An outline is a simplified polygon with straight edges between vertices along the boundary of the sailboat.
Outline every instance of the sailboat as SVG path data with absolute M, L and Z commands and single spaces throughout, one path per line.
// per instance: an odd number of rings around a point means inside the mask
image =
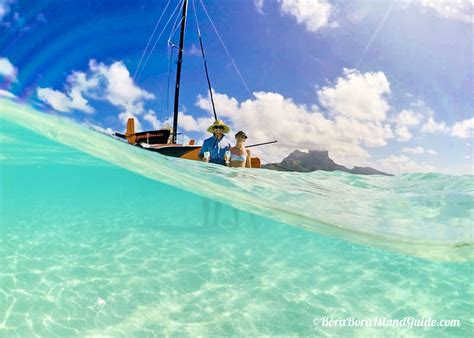
M 198 155 L 202 147 L 195 144 L 195 140 L 190 140 L 188 144 L 177 144 L 178 117 L 180 86 L 183 57 L 186 22 L 188 4 L 188 0 L 183 0 L 181 19 L 180 36 L 178 50 L 178 55 L 175 86 L 173 121 L 172 129 L 162 129 L 139 132 L 135 132 L 135 123 L 133 118 L 128 119 L 127 126 L 125 134 L 116 132 L 115 136 L 125 140 L 132 145 L 138 146 L 146 150 L 156 152 L 166 156 L 177 157 L 190 160 L 199 160 Z M 207 63 L 204 54 L 204 50 L 200 33 L 198 27 L 198 35 L 203 58 L 207 81 L 215 119 L 218 120 L 213 99 L 213 94 L 207 68 Z M 251 157 L 251 164 L 252 168 L 260 168 L 261 162 L 258 157 Z M 277 142 L 273 141 L 264 144 Z

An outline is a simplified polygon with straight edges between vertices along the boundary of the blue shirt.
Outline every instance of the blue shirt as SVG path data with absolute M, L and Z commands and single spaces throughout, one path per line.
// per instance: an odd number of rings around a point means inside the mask
M 222 139 L 217 139 L 214 135 L 204 141 L 201 149 L 199 154 L 203 156 L 206 151 L 210 152 L 210 163 L 223 164 L 225 163 L 224 158 L 226 151 L 230 150 L 231 144 L 229 140 L 223 135 Z

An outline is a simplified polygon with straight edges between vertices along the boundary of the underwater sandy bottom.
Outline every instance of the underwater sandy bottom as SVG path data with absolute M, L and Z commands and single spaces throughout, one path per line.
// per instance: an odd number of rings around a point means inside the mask
M 41 114 L 20 104 L 0 100 L 0 337 L 171 336 L 379 336 L 470 336 L 474 330 L 473 215 L 474 178 L 439 175 L 405 175 L 395 178 L 319 172 L 306 174 L 282 173 L 263 170 L 240 171 L 162 157 L 123 144 L 62 119 Z M 460 326 L 443 328 L 327 327 L 321 325 L 320 319 L 370 319 L 374 318 L 401 319 L 405 317 L 460 320 Z
M 235 209 L 107 165 L 76 166 L 44 165 L 8 166 L 2 168 L 2 210 L 0 257 L 0 335 L 5 337 L 54 336 L 73 336 L 234 335 L 384 335 L 402 334 L 408 336 L 469 335 L 473 327 L 473 300 L 472 263 L 441 263 L 406 256 L 326 237 Z M 328 317 L 333 319 L 385 317 L 395 319 L 407 317 L 441 319 L 460 319 L 463 325 L 457 328 L 369 328 L 321 327 L 314 324 L 315 318 Z

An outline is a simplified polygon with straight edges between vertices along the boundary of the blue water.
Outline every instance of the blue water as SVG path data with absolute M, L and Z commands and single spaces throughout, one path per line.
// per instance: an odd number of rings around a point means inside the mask
M 472 176 L 449 176 L 437 174 L 404 175 L 395 177 L 359 176 L 338 172 L 288 173 L 263 170 L 238 170 L 165 157 L 133 147 L 59 117 L 43 115 L 24 105 L 0 99 L 0 337 L 59 336 L 263 335 L 426 336 L 469 336 L 474 328 L 473 246 L 474 182 Z M 333 319 L 383 317 L 394 319 L 405 317 L 460 320 L 459 327 L 394 328 L 386 327 L 323 327 L 314 323 L 321 316 Z

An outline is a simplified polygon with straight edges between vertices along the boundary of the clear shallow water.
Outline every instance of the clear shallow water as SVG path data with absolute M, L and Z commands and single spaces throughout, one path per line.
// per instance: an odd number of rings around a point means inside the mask
M 1 209 L 0 264 L 0 336 L 135 335 L 320 335 L 467 335 L 473 330 L 472 197 L 472 178 L 437 175 L 411 175 L 393 178 L 356 176 L 339 173 L 289 174 L 260 170 L 235 171 L 151 154 L 53 117 L 41 115 L 9 101 L 0 101 L 0 205 Z M 317 327 L 313 322 L 315 317 L 347 318 L 385 317 L 389 318 L 412 317 L 461 320 L 461 327 L 420 329 L 362 328 L 357 329 Z

